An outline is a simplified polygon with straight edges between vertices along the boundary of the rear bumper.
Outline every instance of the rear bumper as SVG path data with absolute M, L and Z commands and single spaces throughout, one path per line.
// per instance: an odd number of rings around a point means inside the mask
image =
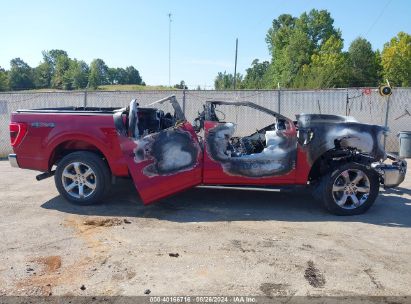
M 9 154 L 8 157 L 9 162 L 12 167 L 14 167 L 19 168 L 18 161 L 17 163 L 17 158 L 16 154 Z
M 371 165 L 379 174 L 382 179 L 382 182 L 385 188 L 390 188 L 395 187 L 399 185 L 404 181 L 406 173 L 407 167 L 407 161 L 400 159 L 393 155 L 388 155 L 389 160 L 390 159 L 394 161 L 390 164 L 384 163 L 375 163 Z

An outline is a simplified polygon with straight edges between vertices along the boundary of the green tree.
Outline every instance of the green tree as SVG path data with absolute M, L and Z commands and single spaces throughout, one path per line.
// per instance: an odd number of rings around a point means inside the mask
M 341 39 L 341 32 L 333 26 L 334 21 L 328 11 L 324 10 L 317 10 L 313 9 L 308 13 L 303 13 L 298 19 L 287 14 L 280 15 L 278 19 L 274 19 L 271 27 L 266 36 L 266 40 L 272 58 L 271 65 L 267 71 L 267 87 L 271 88 L 276 87 L 278 83 L 284 87 L 288 87 L 295 86 L 297 76 L 301 75 L 303 67 L 309 65 L 313 55 L 319 52 L 321 48 L 332 36 Z
M 139 73 L 139 71 L 132 66 L 130 66 L 125 69 L 125 70 L 127 74 L 127 84 L 135 84 L 139 85 L 142 83 L 142 79 Z
M 29 65 L 19 58 L 16 58 L 11 61 L 11 67 L 10 71 L 6 71 L 0 67 L 0 91 L 9 90 L 9 89 L 16 90 L 36 88 L 52 88 L 68 90 L 85 88 L 90 83 L 91 87 L 96 88 L 100 85 L 107 84 L 131 84 L 146 85 L 137 69 L 133 66 L 128 66 L 126 69 L 122 68 L 109 68 L 102 59 L 94 59 L 89 67 L 84 61 L 70 58 L 65 50 L 54 49 L 52 50 L 42 51 L 43 59 L 36 68 L 32 69 Z
M 10 61 L 10 66 L 11 66 L 10 70 L 8 74 L 9 80 L 8 78 L 10 89 L 13 90 L 31 89 L 34 87 L 33 78 L 33 72 L 31 67 L 20 58 L 15 58 Z
M 272 20 L 272 27 L 268 31 L 266 38 L 266 42 L 268 46 L 270 53 L 273 57 L 277 55 L 277 52 L 283 49 L 289 42 L 289 38 L 295 27 L 296 18 L 295 18 L 288 14 L 282 14 L 276 19 Z
M 188 89 L 188 87 L 186 85 L 184 80 L 181 80 L 179 84 L 175 84 L 173 87 L 177 89 Z
M 95 59 L 91 62 L 90 67 L 89 82 L 89 86 L 94 89 L 97 89 L 99 85 L 103 85 L 108 83 L 108 68 L 104 61 L 101 59 Z
M 8 82 L 8 78 L 7 71 L 0 67 L 0 91 L 7 91 L 9 88 Z
M 381 59 L 383 68 L 383 76 L 389 80 L 393 85 L 398 86 L 411 86 L 411 35 L 404 32 L 400 32 L 388 42 L 384 45 L 383 50 L 381 55 Z
M 69 57 L 68 56 L 67 52 L 63 50 L 54 49 L 52 50 L 46 51 L 42 51 L 43 58 L 43 62 L 47 62 L 51 67 L 53 73 L 54 72 L 57 62 L 57 61 L 60 56 L 67 57 Z
M 43 58 L 43 62 L 40 64 L 44 66 L 41 69 L 41 78 L 37 80 L 44 83 L 44 81 L 48 81 L 48 83 L 47 87 L 51 87 L 53 86 L 52 81 L 53 80 L 56 69 L 57 62 L 58 58 L 62 56 L 62 57 L 69 58 L 67 52 L 63 50 L 55 49 L 47 51 L 42 51 Z M 60 75 L 58 77 L 62 78 L 64 76 Z
M 79 61 L 76 59 L 70 61 L 69 68 L 64 75 L 64 89 L 81 89 L 86 88 L 88 81 L 89 66 L 83 61 Z
M 234 87 L 234 78 L 233 74 L 225 72 L 224 70 L 224 73 L 219 72 L 214 82 L 214 86 L 216 90 L 220 90 L 233 89 Z M 239 73 L 237 73 L 236 77 L 236 83 L 237 87 L 241 87 L 241 84 L 243 76 Z
M 343 43 L 340 37 L 331 36 L 321 47 L 318 53 L 313 54 L 309 65 L 304 65 L 301 71 L 295 81 L 297 87 L 315 88 L 344 87 L 347 83 L 347 78 L 346 57 L 342 52 Z
M 242 83 L 242 88 L 249 89 L 262 89 L 266 86 L 265 82 L 266 82 L 265 76 L 267 73 L 269 65 L 269 61 L 264 61 L 260 63 L 258 59 L 254 59 L 252 63 L 250 68 L 246 69 L 246 74 Z
M 127 72 L 124 68 L 108 68 L 107 75 L 108 79 L 108 83 L 113 84 L 128 84 L 129 82 L 129 76 Z
M 375 52 L 375 60 L 377 68 L 377 78 L 378 80 L 382 80 L 383 78 L 383 72 L 382 61 L 381 52 L 377 49 Z
M 58 55 L 55 61 L 54 72 L 52 77 L 52 81 L 51 83 L 53 88 L 60 89 L 71 89 L 70 84 L 70 80 L 69 80 L 67 75 L 66 74 L 69 69 L 71 60 L 66 54 L 62 54 Z
M 51 82 L 52 72 L 51 65 L 47 62 L 45 61 L 41 63 L 34 69 L 34 83 L 36 88 L 50 88 L 51 86 Z
M 120 84 L 127 84 L 128 82 L 128 75 L 125 69 L 123 68 L 118 68 L 116 69 L 117 73 L 117 83 Z
M 335 29 L 333 25 L 334 21 L 329 12 L 325 10 L 319 10 L 313 9 L 307 14 L 305 11 L 296 21 L 296 28 L 301 30 L 307 34 L 312 47 L 314 51 L 319 50 L 324 43 L 333 36 L 341 39 L 341 33 L 339 29 Z
M 117 69 L 115 68 L 110 68 L 109 66 L 107 73 L 108 80 L 109 84 L 117 84 L 118 82 L 118 78 Z
M 283 49 L 277 52 L 278 56 L 273 58 L 270 71 L 272 71 L 271 80 L 268 84 L 271 84 L 271 88 L 276 87 L 279 82 L 282 87 L 292 87 L 294 84 L 294 80 L 303 66 L 309 64 L 312 52 L 308 35 L 299 29 L 297 29 L 291 33 L 288 45 Z
M 379 66 L 377 56 L 372 49 L 370 42 L 363 38 L 359 37 L 352 42 L 348 50 L 348 58 L 347 65 L 349 76 L 348 85 L 352 87 L 371 86 L 377 86 L 379 81 Z

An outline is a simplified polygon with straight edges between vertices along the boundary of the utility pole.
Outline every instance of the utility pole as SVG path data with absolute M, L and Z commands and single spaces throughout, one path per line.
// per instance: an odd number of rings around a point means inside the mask
M 172 14 L 170 13 L 168 14 L 169 20 L 169 87 L 171 87 L 171 24 L 172 20 L 171 18 Z
M 236 38 L 236 42 L 235 57 L 235 62 L 234 77 L 234 90 L 236 90 L 236 76 L 237 72 L 236 74 L 237 66 L 237 61 L 238 45 L 238 38 Z
M 280 82 L 277 83 L 278 93 L 278 106 L 277 111 L 280 115 L 281 113 L 281 89 Z
M 387 96 L 386 105 L 385 122 L 384 126 L 386 127 L 384 128 L 388 128 L 389 108 L 390 110 L 390 95 Z M 386 146 L 387 132 L 384 132 L 383 147 L 385 151 Z

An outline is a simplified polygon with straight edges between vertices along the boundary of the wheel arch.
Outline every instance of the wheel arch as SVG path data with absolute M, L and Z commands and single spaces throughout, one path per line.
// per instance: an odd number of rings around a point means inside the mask
M 352 153 L 357 150 L 353 148 L 347 149 L 333 148 L 323 153 L 316 158 L 309 172 L 308 179 L 311 182 L 319 179 L 319 178 L 343 163 L 346 163 L 352 161 L 361 164 L 365 165 L 369 165 L 373 162 L 376 161 L 374 157 L 368 154 L 360 153 Z
M 55 144 L 51 151 L 49 158 L 48 165 L 49 170 L 51 170 L 52 166 L 58 163 L 62 158 L 71 153 L 79 151 L 86 151 L 91 152 L 96 154 L 105 161 L 111 172 L 110 164 L 106 155 L 102 150 L 100 146 L 99 148 L 97 145 L 86 140 L 68 139 Z

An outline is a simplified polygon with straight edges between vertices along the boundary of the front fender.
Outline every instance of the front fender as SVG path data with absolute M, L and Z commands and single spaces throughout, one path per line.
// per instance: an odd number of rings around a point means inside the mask
M 333 119 L 320 119 L 324 116 L 327 118 L 330 116 L 323 115 L 317 115 L 321 117 L 313 120 L 306 119 L 306 120 L 300 118 L 299 122 L 299 129 L 298 140 L 303 149 L 306 152 L 308 164 L 313 165 L 318 158 L 329 150 L 336 149 L 345 149 L 350 148 L 355 149 L 362 153 L 369 155 L 377 161 L 386 159 L 386 154 L 381 143 L 382 135 L 388 130 L 381 126 L 376 125 L 362 124 L 348 118 L 345 121 L 343 116 L 331 116 L 341 118 L 341 120 Z

